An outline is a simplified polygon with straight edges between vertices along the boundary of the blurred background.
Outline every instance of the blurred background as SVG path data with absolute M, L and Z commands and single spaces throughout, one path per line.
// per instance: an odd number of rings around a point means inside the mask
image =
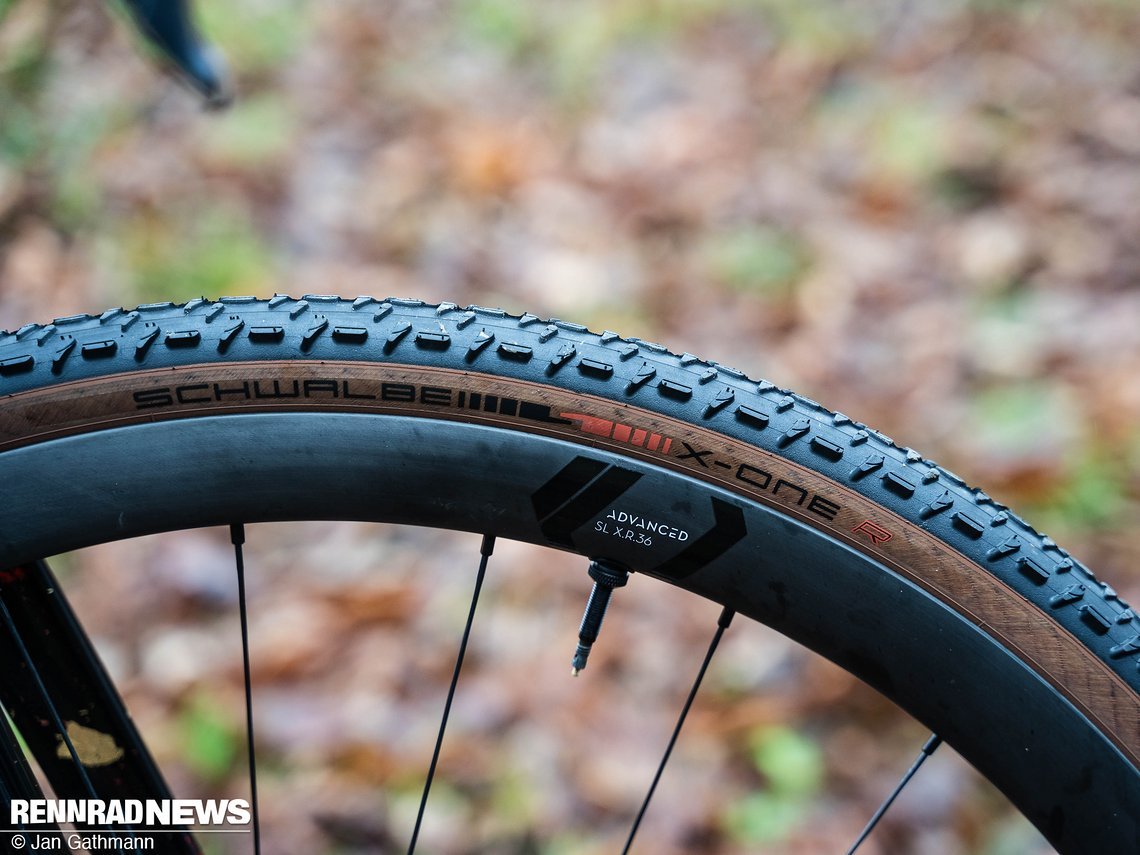
M 1140 8 L 1133 0 L 984 0 L 837 2 L 818 0 L 200 0 L 201 27 L 226 53 L 238 98 L 228 111 L 210 112 L 150 62 L 121 13 L 95 0 L 0 0 L 0 329 L 120 305 L 236 294 L 394 295 L 501 306 L 663 342 L 795 389 L 913 446 L 1022 513 L 1135 602 L 1140 596 Z M 250 531 L 253 652 L 267 851 L 284 853 L 404 851 L 477 563 L 478 539 L 372 526 L 267 526 Z M 719 611 L 640 578 L 618 594 L 589 671 L 575 682 L 566 673 L 588 584 L 582 562 L 499 544 L 420 847 L 422 852 L 580 854 L 618 851 Z M 641 852 L 843 852 L 926 738 L 922 727 L 838 670 L 758 626 L 732 627 L 640 836 Z M 54 561 L 180 795 L 240 796 L 247 789 L 232 559 L 225 533 L 205 531 L 63 556 Z M 924 768 L 861 852 L 1018 854 L 1051 850 L 947 748 Z

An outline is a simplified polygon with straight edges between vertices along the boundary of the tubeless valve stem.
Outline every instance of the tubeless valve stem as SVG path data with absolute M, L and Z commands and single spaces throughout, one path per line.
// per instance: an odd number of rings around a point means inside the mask
M 593 644 L 597 639 L 613 590 L 626 585 L 630 574 L 628 570 L 612 562 L 601 560 L 591 561 L 588 572 L 594 583 L 579 629 L 579 640 L 572 662 L 572 675 L 577 677 L 585 667 Z

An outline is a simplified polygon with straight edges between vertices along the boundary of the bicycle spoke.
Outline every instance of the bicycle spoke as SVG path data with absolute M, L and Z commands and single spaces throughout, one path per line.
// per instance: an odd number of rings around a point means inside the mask
M 431 786 L 437 765 L 454 695 L 464 658 L 489 558 L 493 551 L 495 536 L 484 535 L 480 549 L 481 558 L 467 619 L 460 643 L 455 666 L 445 703 L 431 761 L 429 767 L 414 828 L 407 852 L 412 855 L 416 847 Z
M 30 675 L 46 707 L 52 724 L 64 745 L 89 797 L 95 799 L 97 795 L 73 742 L 45 685 L 38 669 L 32 660 L 22 637 L 19 633 L 3 597 L 0 597 L 0 618 L 16 643 L 22 658 L 28 666 Z
M 254 852 L 260 855 L 260 832 L 256 774 L 255 744 L 253 718 L 251 671 L 250 664 L 248 623 L 243 548 L 245 537 L 244 524 L 234 524 L 230 526 L 231 542 L 234 546 L 240 617 L 247 733 L 247 744 L 250 785 Z
M 871 833 L 882 817 L 925 761 L 939 746 L 942 742 L 942 738 L 933 733 L 922 748 L 918 756 L 888 797 L 880 806 L 866 826 L 859 837 L 845 855 L 853 855 L 859 847 Z
M 669 741 L 658 766 L 654 777 L 632 826 L 621 855 L 628 855 L 668 761 L 715 652 L 724 633 L 733 619 L 735 612 L 726 606 L 722 611 L 717 622 L 717 627 L 675 726 Z
M 18 738 L 7 715 L 0 709 L 0 809 L 4 818 L 12 816 L 11 807 L 14 799 L 31 800 L 44 798 L 44 794 L 20 746 Z M 58 825 L 53 822 L 40 825 L 36 830 L 51 831 L 59 831 Z M 24 829 L 26 824 L 21 821 L 11 823 L 13 828 Z M 8 823 L 0 818 L 0 822 Z
M 26 741 L 28 753 L 36 759 L 57 798 L 88 799 L 93 791 L 102 799 L 170 800 L 171 793 L 86 633 L 47 563 L 41 560 L 4 570 L 0 577 L 8 620 L 0 631 L 0 699 L 11 714 L 11 724 Z M 166 852 L 198 855 L 200 850 L 188 833 L 174 833 L 164 838 Z M 79 763 L 68 749 L 68 741 L 77 751 Z
M 11 842 L 14 835 L 9 832 L 34 830 L 37 836 L 44 833 L 57 834 L 62 831 L 56 822 L 38 823 L 34 826 L 22 820 L 9 822 L 8 818 L 14 816 L 12 809 L 15 799 L 25 800 L 44 799 L 44 794 L 30 767 L 8 716 L 0 709 L 0 788 L 0 808 L 3 812 L 5 832 L 0 832 L 0 848 L 6 845 L 5 851 L 17 851 Z
M 2 596 L 0 596 L 0 618 L 19 650 L 22 661 L 26 664 L 37 691 L 45 705 L 52 724 L 62 741 L 89 798 L 97 799 L 98 795 L 82 762 L 71 736 L 68 732 L 36 665 L 32 660 L 24 641 Z M 132 838 L 134 834 L 128 825 L 127 831 Z M 116 847 L 121 851 L 121 846 Z

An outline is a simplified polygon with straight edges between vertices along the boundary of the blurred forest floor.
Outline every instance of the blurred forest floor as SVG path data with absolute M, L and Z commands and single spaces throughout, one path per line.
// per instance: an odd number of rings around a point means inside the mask
M 886 432 L 1011 505 L 1115 585 L 1125 599 L 1140 600 L 1140 5 L 1127 0 L 824 3 L 820 0 L 336 0 L 202 0 L 202 26 L 228 57 L 238 98 L 228 111 L 211 113 L 142 58 L 125 22 L 94 0 L 0 0 L 0 329 L 114 305 L 239 294 L 367 293 L 502 306 L 663 342 L 784 385 Z M 478 553 L 472 538 L 325 524 L 252 530 L 253 641 L 269 852 L 399 852 L 412 821 Z M 565 674 L 588 584 L 581 563 L 500 543 L 425 830 L 424 851 L 571 854 L 618 851 L 718 612 L 641 578 L 618 596 L 590 672 L 573 682 Z M 926 737 L 920 726 L 836 669 L 758 627 L 733 626 L 643 831 L 642 852 L 842 852 Z M 235 645 L 231 559 L 222 533 L 193 532 L 155 544 L 113 545 L 57 562 L 180 792 L 237 795 L 243 791 L 240 652 Z M 863 852 L 1010 854 L 1049 850 L 985 783 L 945 750 L 930 762 Z

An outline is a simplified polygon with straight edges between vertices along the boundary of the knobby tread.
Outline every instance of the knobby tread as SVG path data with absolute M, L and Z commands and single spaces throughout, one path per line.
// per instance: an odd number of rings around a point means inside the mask
M 530 380 L 635 405 L 714 430 L 792 460 L 862 494 L 937 537 L 1010 586 L 1073 634 L 1136 690 L 1140 692 L 1140 617 L 1091 571 L 1012 512 L 949 471 L 865 425 L 770 382 L 752 380 L 738 370 L 636 338 L 623 338 L 613 332 L 593 333 L 581 325 L 485 307 L 392 298 L 278 295 L 268 300 L 246 297 L 156 303 L 94 315 L 74 315 L 0 334 L 0 397 L 70 381 L 150 368 L 218 362 L 295 359 L 360 360 L 400 364 L 443 366 Z

